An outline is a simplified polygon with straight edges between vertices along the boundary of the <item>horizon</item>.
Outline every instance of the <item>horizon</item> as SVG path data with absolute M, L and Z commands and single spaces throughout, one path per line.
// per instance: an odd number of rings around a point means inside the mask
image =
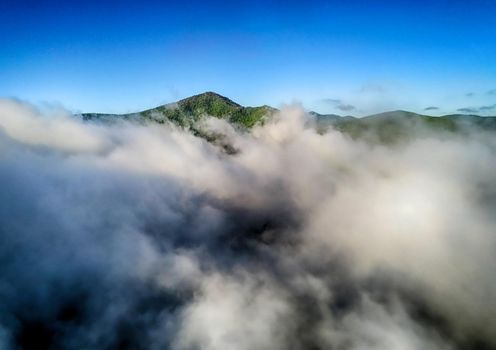
M 403 112 L 433 117 L 447 117 L 457 115 L 481 117 L 496 117 L 493 115 L 482 115 L 471 113 L 461 113 L 463 112 L 437 115 L 429 114 L 427 110 L 422 113 L 413 112 L 403 109 L 386 110 L 377 112 L 375 113 L 358 116 L 348 113 L 349 114 L 341 113 L 322 113 L 318 111 L 309 109 L 301 105 L 306 113 L 315 113 L 322 116 L 331 115 L 336 115 L 342 117 L 351 117 L 360 118 L 390 113 Z M 131 113 L 139 113 L 148 110 L 154 109 L 163 106 L 177 103 L 178 102 L 199 96 L 209 94 L 213 94 L 221 98 L 225 98 L 231 102 L 239 105 L 242 107 L 258 107 L 267 106 L 278 110 L 290 104 L 284 104 L 276 107 L 268 105 L 243 105 L 227 96 L 222 95 L 214 91 L 205 91 L 178 100 L 167 102 L 158 106 L 154 106 L 140 110 L 133 111 L 125 113 L 108 113 L 104 111 L 85 111 L 76 114 L 110 114 L 121 115 Z
M 460 113 L 465 114 L 494 115 L 496 111 L 496 68 L 491 59 L 496 55 L 496 27 L 488 25 L 496 12 L 496 2 L 484 0 L 467 3 L 462 1 L 412 2 L 381 1 L 374 4 L 355 0 L 345 3 L 317 1 L 305 4 L 270 2 L 224 4 L 220 2 L 171 4 L 149 1 L 141 4 L 131 1 L 98 3 L 94 1 L 62 3 L 51 1 L 42 3 L 5 1 L 0 6 L 0 30 L 9 34 L 0 38 L 0 96 L 17 98 L 37 105 L 56 104 L 74 112 L 126 113 L 152 107 L 210 90 L 215 91 L 244 105 L 279 105 L 299 102 L 307 109 L 324 114 L 350 114 L 360 116 L 398 109 L 433 115 Z

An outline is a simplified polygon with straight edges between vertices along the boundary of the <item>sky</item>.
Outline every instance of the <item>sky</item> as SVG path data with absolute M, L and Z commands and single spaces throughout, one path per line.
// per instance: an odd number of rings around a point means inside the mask
M 496 115 L 496 25 L 496 0 L 458 1 L 316 1 L 294 2 L 290 1 L 210 2 L 182 1 L 41 1 L 1 0 L 0 5 L 0 96 L 11 97 L 39 105 L 59 105 L 75 112 L 99 112 L 120 113 L 141 110 L 206 91 L 215 91 L 245 105 L 269 104 L 276 107 L 295 102 L 322 113 L 361 115 L 396 109 L 404 109 L 436 115 L 448 113 L 476 113 L 482 115 Z

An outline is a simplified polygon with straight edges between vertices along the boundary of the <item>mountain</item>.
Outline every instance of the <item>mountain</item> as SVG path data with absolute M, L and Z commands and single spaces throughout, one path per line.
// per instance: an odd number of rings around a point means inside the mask
M 309 115 L 313 116 L 317 122 L 318 123 L 328 123 L 333 121 L 344 120 L 353 120 L 358 118 L 349 115 L 345 116 L 341 116 L 336 114 L 321 114 L 314 111 L 309 111 Z
M 195 124 L 204 117 L 211 116 L 227 120 L 233 124 L 246 128 L 252 128 L 255 124 L 263 122 L 264 119 L 274 113 L 276 109 L 265 105 L 256 107 L 244 107 L 225 97 L 213 92 L 207 92 L 196 95 L 181 100 L 177 102 L 163 105 L 158 107 L 135 113 L 117 115 L 113 114 L 91 113 L 82 113 L 83 120 L 96 120 L 106 122 L 112 122 L 118 120 L 151 121 L 162 123 L 169 121 L 183 127 L 195 128 Z
M 435 132 L 463 133 L 474 127 L 486 130 L 496 131 L 496 117 L 482 117 L 474 115 L 456 114 L 436 117 L 400 110 L 396 110 L 372 115 L 360 118 L 349 116 L 341 116 L 334 114 L 320 114 L 316 112 L 308 112 L 314 118 L 317 130 L 322 133 L 331 127 L 348 134 L 352 137 L 372 142 L 389 143 L 417 137 Z M 202 130 L 198 122 L 208 116 L 224 119 L 238 127 L 248 129 L 257 124 L 262 124 L 278 110 L 266 105 L 255 107 L 245 107 L 225 97 L 213 92 L 206 92 L 171 103 L 139 112 L 126 114 L 81 113 L 83 120 L 111 123 L 121 120 L 130 120 L 136 122 L 154 122 L 161 123 L 170 122 L 189 129 L 196 135 L 215 141 L 219 140 L 219 135 L 212 135 Z
M 336 119 L 328 124 L 335 128 L 350 135 L 354 138 L 358 138 L 373 142 L 390 143 L 433 134 L 434 133 L 439 134 L 444 132 L 461 134 L 468 133 L 472 128 L 476 128 L 491 131 L 496 131 L 496 117 L 484 117 L 472 115 L 466 115 L 456 114 L 437 117 L 419 114 L 401 110 L 396 110 L 354 119 L 348 118 Z

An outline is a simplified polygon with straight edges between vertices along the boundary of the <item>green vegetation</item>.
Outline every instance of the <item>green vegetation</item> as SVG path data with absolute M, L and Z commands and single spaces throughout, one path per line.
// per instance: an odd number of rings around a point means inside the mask
M 197 95 L 181 100 L 176 103 L 168 104 L 151 109 L 136 113 L 120 115 L 116 115 L 92 113 L 87 113 L 82 115 L 85 120 L 97 120 L 105 122 L 112 122 L 116 119 L 122 120 L 122 119 L 138 121 L 138 122 L 149 121 L 160 123 L 171 122 L 179 126 L 197 130 L 197 122 L 209 116 L 225 119 L 241 128 L 250 128 L 259 123 L 263 123 L 265 117 L 269 116 L 275 112 L 275 109 L 268 106 L 252 107 L 244 107 L 227 98 L 212 92 L 207 92 L 202 94 Z
M 368 142 L 375 143 L 389 144 L 407 141 L 416 138 L 435 134 L 440 136 L 444 133 L 450 133 L 465 134 L 472 128 L 476 128 L 496 131 L 496 117 L 483 117 L 463 115 L 454 115 L 438 117 L 427 116 L 405 111 L 393 111 L 360 118 L 353 118 L 351 117 L 339 118 L 332 117 L 326 120 L 322 115 L 317 122 L 319 129 L 324 131 L 331 126 L 338 130 L 347 134 L 356 139 L 360 139 Z
M 496 117 L 483 117 L 468 115 L 451 115 L 439 117 L 435 117 L 404 111 L 393 111 L 360 118 L 355 118 L 351 116 L 342 117 L 334 114 L 327 115 L 310 112 L 316 123 L 318 132 L 323 134 L 330 126 L 354 138 L 369 142 L 390 144 L 409 140 L 427 135 L 449 133 L 463 134 L 474 127 L 486 130 L 496 130 Z M 249 129 L 258 124 L 262 124 L 277 110 L 269 106 L 249 107 L 242 106 L 225 97 L 212 92 L 207 92 L 175 102 L 140 112 L 120 115 L 90 113 L 81 115 L 86 120 L 95 120 L 106 123 L 113 123 L 123 120 L 128 120 L 139 123 L 150 122 L 165 123 L 170 122 L 181 127 L 188 129 L 195 134 L 221 146 L 229 153 L 235 153 L 221 135 L 210 133 L 202 129 L 200 121 L 210 116 L 226 120 L 240 129 Z
M 182 100 L 177 103 L 178 109 L 188 115 L 199 117 L 205 115 L 221 118 L 227 118 L 238 110 L 243 108 L 243 107 L 227 98 L 212 92 L 207 92 L 202 94 L 193 96 Z

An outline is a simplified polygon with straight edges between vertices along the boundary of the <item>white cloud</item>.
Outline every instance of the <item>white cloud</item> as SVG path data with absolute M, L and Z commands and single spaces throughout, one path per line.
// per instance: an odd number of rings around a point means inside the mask
M 252 349 L 323 348 L 347 346 L 351 349 L 433 349 L 466 348 L 477 342 L 494 346 L 496 280 L 494 276 L 495 187 L 496 155 L 494 138 L 474 130 L 464 137 L 427 135 L 396 146 L 369 145 L 333 130 L 321 136 L 310 127 L 308 118 L 298 106 L 285 107 L 274 119 L 248 133 L 239 132 L 221 120 L 207 120 L 206 127 L 222 133 L 239 152 L 230 156 L 218 147 L 170 125 L 92 125 L 67 115 L 44 115 L 27 105 L 5 100 L 0 103 L 0 180 L 5 190 L 0 192 L 0 231 L 4 243 L 0 249 L 0 271 L 7 282 L 0 287 L 1 340 L 10 345 L 25 340 L 32 326 L 61 348 L 109 348 L 124 344 L 131 348 L 163 348 Z

